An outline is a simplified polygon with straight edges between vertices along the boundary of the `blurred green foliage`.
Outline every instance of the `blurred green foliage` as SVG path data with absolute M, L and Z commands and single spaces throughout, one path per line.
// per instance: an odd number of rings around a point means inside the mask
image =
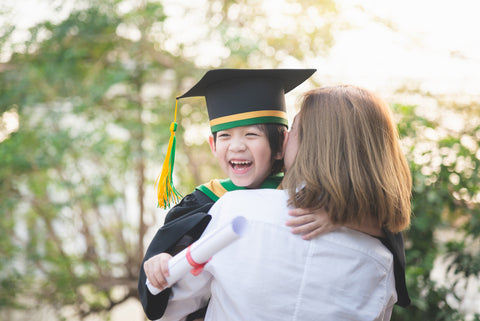
M 466 316 L 457 309 L 464 298 L 459 287 L 459 280 L 465 281 L 471 276 L 478 278 L 480 273 L 478 242 L 480 238 L 478 223 L 480 216 L 479 195 L 479 186 L 480 150 L 479 146 L 480 126 L 480 118 L 477 111 L 480 106 L 475 101 L 465 106 L 437 99 L 439 111 L 427 118 L 420 113 L 422 106 L 394 106 L 394 110 L 400 118 L 399 125 L 400 134 L 406 146 L 414 183 L 412 207 L 413 213 L 411 228 L 406 232 L 407 281 L 413 305 L 407 309 L 395 309 L 392 320 L 464 320 Z M 446 284 L 440 284 L 431 278 L 435 259 L 446 266 L 446 271 L 454 274 L 445 274 Z M 445 116 L 454 115 L 461 124 L 460 128 L 451 129 L 445 126 Z M 454 237 L 446 240 L 441 235 L 454 231 Z M 469 315 L 477 321 L 480 315 Z
M 190 26 L 184 29 L 184 37 L 173 31 L 174 21 L 181 26 L 185 25 L 165 9 L 161 2 L 145 1 L 124 11 L 125 1 L 78 1 L 76 9 L 61 23 L 45 22 L 32 28 L 21 52 L 14 52 L 8 61 L 0 64 L 0 135 L 5 135 L 7 113 L 18 118 L 18 129 L 3 137 L 0 145 L 0 321 L 11 310 L 52 306 L 60 318 L 65 318 L 64 307 L 69 305 L 80 318 L 93 313 L 107 314 L 112 308 L 136 295 L 137 276 L 145 245 L 161 223 L 162 214 L 156 207 L 153 184 L 163 161 L 176 96 L 187 88 L 208 69 L 216 67 L 272 68 L 282 66 L 285 61 L 301 64 L 311 58 L 326 53 L 334 42 L 332 30 L 349 24 L 339 20 L 334 1 L 289 1 L 291 9 L 280 25 L 268 25 L 268 12 L 255 1 L 208 1 L 203 8 L 176 5 Z M 479 159 L 480 123 L 477 103 L 459 104 L 438 98 L 438 110 L 455 114 L 464 123 L 459 131 L 446 128 L 439 117 L 426 117 L 419 106 L 393 105 L 414 179 L 412 227 L 406 232 L 407 277 L 412 304 L 408 309 L 395 308 L 392 320 L 461 320 L 465 317 L 458 307 L 463 298 L 457 289 L 466 278 L 480 275 Z M 210 154 L 205 139 L 191 139 L 202 135 L 207 119 L 202 100 L 185 99 L 179 106 L 177 141 L 176 184 L 184 194 L 213 177 L 223 177 Z M 438 284 L 431 276 L 435 260 L 446 259 L 451 285 Z M 1 30 L 0 49 L 8 52 L 13 26 Z M 454 230 L 455 237 L 444 243 L 438 234 Z M 212 45 L 205 51 L 205 43 Z

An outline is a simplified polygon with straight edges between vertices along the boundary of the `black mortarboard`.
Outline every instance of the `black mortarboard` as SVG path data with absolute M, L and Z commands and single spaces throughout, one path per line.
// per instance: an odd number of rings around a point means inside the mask
M 207 72 L 200 81 L 184 94 L 176 98 L 203 96 L 205 97 L 212 132 L 240 126 L 264 123 L 276 123 L 288 125 L 285 103 L 285 94 L 302 83 L 314 73 L 316 69 L 215 69 Z

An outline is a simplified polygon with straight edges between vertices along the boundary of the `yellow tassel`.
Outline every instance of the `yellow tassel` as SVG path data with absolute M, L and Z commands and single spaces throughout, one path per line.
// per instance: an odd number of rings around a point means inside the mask
M 155 184 L 157 190 L 158 206 L 161 208 L 165 208 L 169 207 L 172 202 L 176 202 L 181 199 L 181 194 L 177 192 L 174 186 L 172 177 L 174 165 L 175 155 L 175 151 L 176 139 L 175 134 L 177 126 L 176 120 L 178 100 L 176 100 L 175 109 L 174 122 L 171 123 L 170 128 L 170 137 L 167 152 L 160 175 L 157 178 Z

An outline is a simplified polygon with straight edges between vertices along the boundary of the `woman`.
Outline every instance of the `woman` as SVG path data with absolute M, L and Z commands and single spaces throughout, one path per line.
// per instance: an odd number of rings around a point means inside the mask
M 315 89 L 306 93 L 287 140 L 285 154 L 286 175 L 282 184 L 284 190 L 252 190 L 227 193 L 211 208 L 212 219 L 204 235 L 224 224 L 236 216 L 243 215 L 249 220 L 249 232 L 225 251 L 218 252 L 205 267 L 205 271 L 196 277 L 189 275 L 172 287 L 172 295 L 164 316 L 165 320 L 179 320 L 202 304 L 211 296 L 205 320 L 389 320 L 396 297 L 392 255 L 382 243 L 382 227 L 397 233 L 410 225 L 411 178 L 406 160 L 400 148 L 397 131 L 388 107 L 381 99 L 367 90 L 352 86 L 335 86 Z M 333 223 L 345 226 L 307 242 L 291 234 L 285 223 L 289 207 L 316 209 L 324 208 Z M 368 234 L 351 229 L 359 226 L 372 231 Z

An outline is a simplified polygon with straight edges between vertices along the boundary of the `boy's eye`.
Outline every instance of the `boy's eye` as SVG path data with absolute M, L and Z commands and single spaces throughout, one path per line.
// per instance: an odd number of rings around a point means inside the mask
M 225 138 L 231 136 L 229 134 L 225 133 L 221 133 L 217 134 L 217 137 L 221 138 Z
M 248 136 L 259 136 L 259 134 L 254 132 L 249 132 L 245 135 Z

